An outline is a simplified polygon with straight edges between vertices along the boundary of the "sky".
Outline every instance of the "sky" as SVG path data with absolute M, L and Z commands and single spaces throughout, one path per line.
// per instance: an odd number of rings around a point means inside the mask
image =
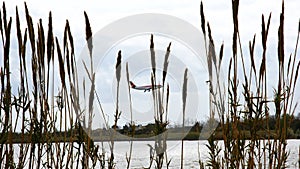
M 156 13 L 169 15 L 185 21 L 196 28 L 200 31 L 201 27 L 200 8 L 200 1 L 190 0 L 183 1 L 181 0 L 128 0 L 124 1 L 120 0 L 114 0 L 108 1 L 100 0 L 87 2 L 81 1 L 73 1 L 69 0 L 63 1 L 56 0 L 50 1 L 42 1 L 32 0 L 26 2 L 34 23 L 38 23 L 38 19 L 42 18 L 44 26 L 47 26 L 49 11 L 52 11 L 54 32 L 59 39 L 62 39 L 65 22 L 68 19 L 74 39 L 76 51 L 76 56 L 80 56 L 84 50 L 85 44 L 85 30 L 84 11 L 86 11 L 89 17 L 94 36 L 106 26 L 116 22 L 122 18 L 138 14 L 149 13 Z M 188 101 L 188 112 L 196 112 L 197 114 L 189 113 L 188 117 L 192 119 L 204 120 L 208 117 L 207 86 L 205 81 L 208 80 L 207 73 L 203 59 L 199 63 L 192 59 L 184 59 L 183 55 L 188 55 L 193 58 L 194 53 L 183 43 L 167 36 L 158 36 L 154 36 L 155 46 L 157 54 L 163 56 L 168 43 L 172 41 L 171 54 L 175 56 L 169 61 L 176 65 L 173 69 L 170 65 L 170 73 L 167 80 L 170 84 L 172 93 L 170 98 L 177 98 L 170 101 L 170 118 L 173 124 L 179 123 L 181 116 L 181 99 L 180 90 L 182 83 L 183 75 L 183 71 L 186 66 L 190 69 L 190 84 L 196 87 L 198 95 L 194 96 L 191 90 Z M 106 92 L 99 92 L 103 106 L 111 122 L 113 118 L 110 112 L 114 112 L 115 87 L 114 87 L 114 67 L 117 51 L 121 49 L 124 56 L 123 60 L 128 62 L 130 66 L 130 72 L 134 81 L 138 84 L 144 85 L 149 83 L 149 66 L 142 66 L 150 64 L 142 56 L 148 57 L 149 53 L 149 42 L 150 37 L 149 34 L 136 35 L 119 41 L 111 47 L 102 61 L 95 69 L 98 73 L 96 78 L 101 80 L 97 81 L 97 90 Z M 256 33 L 256 63 L 260 63 L 262 47 L 261 46 L 261 19 L 262 13 L 266 19 L 271 11 L 272 15 L 268 40 L 267 63 L 267 70 L 270 75 L 268 78 L 273 81 L 275 72 L 272 68 L 278 65 L 277 60 L 277 33 L 282 2 L 279 0 L 248 0 L 246 1 L 241 1 L 239 7 L 239 26 L 243 52 L 245 56 L 248 56 L 248 44 Z M 217 54 L 222 43 L 225 45 L 223 67 L 225 76 L 231 54 L 232 34 L 233 30 L 232 19 L 231 4 L 231 0 L 203 0 L 204 10 L 206 19 L 209 23 L 212 30 L 212 35 L 214 39 Z M 300 6 L 300 0 L 287 0 L 285 3 L 285 52 L 286 56 L 294 52 L 300 14 L 298 7 Z M 135 112 L 136 123 L 147 123 L 149 119 L 153 119 L 153 115 L 150 113 L 152 105 L 148 103 L 151 101 L 151 94 L 141 92 L 133 91 L 133 109 L 137 111 Z M 14 0 L 12 1 L 6 1 L 7 13 L 11 16 L 15 17 L 15 7 L 18 6 L 21 19 L 21 24 L 24 29 L 26 24 L 24 16 L 24 1 Z M 128 122 L 129 118 L 127 102 L 128 98 L 120 98 L 123 99 L 121 106 L 124 113 L 120 120 L 123 124 Z M 121 82 L 122 92 L 126 95 L 127 88 L 125 78 Z M 296 100 L 300 100 L 300 95 L 296 93 Z M 12 47 L 16 50 L 17 40 Z M 145 108 L 146 112 L 138 111 L 142 108 Z M 124 74 L 125 68 L 125 64 L 122 68 Z M 159 27 L 161 23 L 155 23 Z M 195 110 L 195 104 L 199 105 Z M 300 55 L 298 50 L 298 61 Z M 250 60 L 246 61 L 246 63 L 250 63 Z M 12 60 L 13 63 L 18 60 Z

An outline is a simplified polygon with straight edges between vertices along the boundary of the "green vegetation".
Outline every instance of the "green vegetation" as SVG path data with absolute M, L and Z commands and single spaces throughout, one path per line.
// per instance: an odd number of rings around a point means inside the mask
M 147 140 L 154 140 L 155 133 L 154 132 L 155 128 L 155 124 L 150 123 L 144 126 L 140 125 L 135 126 L 135 130 L 129 124 L 125 124 L 122 128 L 117 126 L 116 127 L 116 131 L 123 135 L 119 135 L 115 139 L 115 141 L 121 141 L 128 140 L 126 141 L 134 140 L 132 141 Z M 59 132 L 49 133 L 48 137 L 49 136 L 53 138 L 52 142 L 63 142 L 65 134 L 69 141 L 77 142 L 80 136 L 79 129 L 75 129 L 75 131 L 69 130 L 65 132 Z M 202 133 L 201 132 L 204 124 L 199 123 L 201 122 L 196 122 L 193 126 L 185 127 L 185 134 L 184 140 L 202 140 L 206 138 L 201 137 Z M 291 124 L 287 131 L 287 139 L 300 139 L 300 117 L 287 116 L 288 120 L 291 120 Z M 257 131 L 257 134 L 260 139 L 275 138 L 276 134 L 275 129 L 276 125 L 276 121 L 275 116 L 270 116 L 269 120 L 269 124 L 270 132 L 265 132 L 263 129 L 267 126 L 261 126 L 261 129 Z M 182 127 L 178 127 L 174 126 L 166 129 L 167 135 L 167 140 L 182 140 Z M 91 138 L 97 138 L 97 136 L 102 135 L 101 139 L 95 139 L 92 141 L 110 141 L 110 131 L 104 128 L 91 131 Z M 238 126 L 239 130 L 244 134 L 245 139 L 250 140 L 251 138 L 250 128 L 252 121 L 243 122 L 241 121 Z M 223 140 L 222 133 L 222 129 L 220 125 L 216 129 L 214 133 L 214 139 L 219 140 Z M 23 133 L 13 133 L 12 138 L 14 143 L 22 143 L 21 137 Z M 23 141 L 27 143 L 31 142 L 29 133 L 25 133 Z M 81 129 L 81 133 L 83 133 L 82 138 L 86 137 L 88 136 L 84 135 L 85 131 Z M 45 135 L 42 135 L 42 140 L 46 139 Z M 280 119 L 281 123 L 283 124 L 283 118 Z M 134 135 L 132 135 L 133 129 L 135 131 Z M 3 139 L 7 137 L 4 134 Z M 232 126 L 232 124 L 228 124 L 228 126 Z M 114 129 L 113 125 L 110 129 Z

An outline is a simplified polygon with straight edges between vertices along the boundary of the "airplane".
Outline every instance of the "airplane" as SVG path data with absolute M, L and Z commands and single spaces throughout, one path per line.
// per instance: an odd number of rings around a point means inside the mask
M 149 93 L 152 88 L 152 85 L 140 86 L 136 86 L 131 80 L 130 82 L 131 88 L 138 90 L 144 90 L 144 92 L 148 91 Z M 154 84 L 153 89 L 158 89 L 164 86 L 160 85 L 155 85 Z

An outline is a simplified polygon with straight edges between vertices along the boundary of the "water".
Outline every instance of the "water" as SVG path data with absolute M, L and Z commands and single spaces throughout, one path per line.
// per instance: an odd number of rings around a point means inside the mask
M 208 148 L 206 147 L 207 141 L 203 140 L 199 141 L 184 141 L 184 168 L 199 168 L 199 162 L 198 164 L 199 159 L 198 152 L 198 144 L 199 142 L 200 157 L 203 162 L 207 162 L 209 154 L 208 153 Z M 150 157 L 149 148 L 148 144 L 154 146 L 154 141 L 139 141 L 133 142 L 132 157 L 131 164 L 131 168 L 138 168 L 149 167 Z M 180 167 L 181 152 L 181 141 L 167 141 L 167 154 L 168 160 L 172 160 L 169 167 L 171 169 L 176 169 Z M 115 156 L 116 168 L 122 169 L 127 166 L 126 157 L 126 153 L 129 154 L 129 150 L 130 144 L 129 142 L 115 142 Z M 288 140 L 287 149 L 289 151 L 288 164 L 288 168 L 298 168 L 299 152 L 300 140 Z M 107 151 L 107 157 L 109 154 L 109 150 L 108 143 L 104 143 L 105 150 Z M 223 147 L 223 141 L 219 141 L 218 146 Z M 155 160 L 151 166 L 154 167 Z M 221 155 L 223 154 L 221 150 Z M 166 164 L 166 161 L 163 162 Z
M 136 142 L 133 142 L 132 157 L 131 168 L 138 168 L 149 167 L 150 157 L 150 149 L 148 145 L 146 144 L 154 145 L 154 141 L 140 141 Z M 184 160 L 186 168 L 199 168 L 198 165 L 198 153 L 197 149 L 198 145 L 197 141 L 185 141 L 184 144 Z M 171 160 L 170 166 L 168 167 L 173 168 L 178 168 L 179 165 L 180 167 L 181 146 L 181 142 L 179 141 L 168 141 L 167 144 L 167 156 L 168 160 Z M 126 153 L 129 154 L 129 142 L 117 142 L 115 145 L 116 167 L 119 168 L 123 168 L 127 165 L 126 158 Z M 205 148 L 205 141 L 200 141 L 200 150 Z M 201 156 L 207 156 L 207 154 L 205 153 L 206 149 L 201 152 Z M 108 150 L 108 147 L 105 148 Z
M 188 169 L 199 168 L 199 160 L 198 149 L 200 153 L 200 158 L 203 162 L 207 162 L 209 154 L 208 149 L 206 146 L 207 142 L 208 141 L 204 140 L 199 141 L 184 141 L 184 168 Z M 131 163 L 130 168 L 139 169 L 146 167 L 149 167 L 150 157 L 150 149 L 148 145 L 154 146 L 155 141 L 135 141 L 133 143 Z M 181 141 L 167 141 L 167 156 L 168 160 L 171 160 L 169 168 L 172 169 L 176 169 L 180 168 L 181 150 Z M 116 168 L 120 169 L 124 169 L 127 165 L 126 154 L 128 155 L 130 150 L 130 142 L 126 141 L 121 142 L 115 142 L 115 146 L 114 149 Z M 287 150 L 289 153 L 288 162 L 287 160 L 288 168 L 298 168 L 299 153 L 300 139 L 296 140 L 287 140 Z M 106 158 L 110 156 L 110 151 L 108 142 L 103 142 L 104 148 L 106 154 Z M 18 161 L 19 144 L 14 145 L 14 155 L 15 161 Z M 59 148 L 62 152 L 67 147 L 63 147 L 63 143 L 53 145 L 56 147 L 61 147 Z M 219 141 L 218 146 L 223 149 L 223 141 Z M 66 156 L 65 156 L 60 160 L 64 163 L 67 161 Z M 24 161 L 25 169 L 29 162 L 29 161 L 28 159 Z M 48 161 L 45 156 L 41 157 L 43 162 Z M 153 161 L 152 168 L 156 167 L 155 166 L 155 161 Z M 101 148 L 101 143 L 97 141 L 96 145 L 97 143 Z M 164 168 L 166 168 L 166 161 L 164 161 Z M 222 157 L 223 153 L 221 150 L 220 154 Z M 96 166 L 96 168 L 100 168 L 100 166 Z M 74 168 L 77 165 L 73 164 Z M 76 148 L 78 146 L 75 144 Z M 59 160 L 58 158 L 54 160 Z M 73 155 L 76 156 L 76 154 Z M 78 167 L 81 168 L 81 166 Z

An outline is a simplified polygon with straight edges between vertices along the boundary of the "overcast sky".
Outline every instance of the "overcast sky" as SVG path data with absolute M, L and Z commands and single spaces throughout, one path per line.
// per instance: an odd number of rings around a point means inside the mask
M 93 1 L 73 1 L 69 0 L 65 1 L 58 0 L 46 1 L 27 1 L 27 5 L 30 13 L 33 17 L 33 22 L 37 23 L 39 18 L 42 18 L 45 26 L 47 25 L 49 11 L 52 11 L 55 35 L 61 38 L 63 34 L 64 27 L 66 19 L 69 20 L 75 43 L 77 57 L 80 53 L 85 45 L 85 24 L 83 12 L 86 11 L 89 17 L 92 29 L 94 34 L 105 26 L 127 16 L 145 13 L 158 13 L 165 14 L 177 17 L 186 21 L 200 30 L 201 20 L 199 13 L 200 9 L 200 1 L 192 0 L 150 0 L 115 0 L 105 1 L 101 0 Z M 240 2 L 239 13 L 239 25 L 243 51 L 248 57 L 248 43 L 252 38 L 255 33 L 257 38 L 256 42 L 257 46 L 256 62 L 260 64 L 261 52 L 261 15 L 264 14 L 266 19 L 271 11 L 272 16 L 268 41 L 267 73 L 274 73 L 271 67 L 277 66 L 277 32 L 279 24 L 279 17 L 281 9 L 281 0 L 249 0 Z M 232 21 L 231 0 L 203 0 L 206 19 L 210 24 L 215 42 L 217 53 L 222 42 L 225 44 L 223 68 L 226 70 L 228 66 L 228 61 L 231 55 L 231 43 L 233 28 Z M 285 52 L 286 56 L 294 52 L 300 14 L 300 0 L 287 0 L 285 4 Z M 21 17 L 21 24 L 25 27 L 26 23 L 24 17 L 24 1 L 15 0 L 13 1 L 6 1 L 7 13 L 15 18 L 15 7 L 18 6 Z M 148 50 L 149 42 L 149 37 L 145 36 L 140 36 L 140 41 L 146 40 L 144 46 L 140 44 L 135 44 L 129 40 L 123 42 L 123 46 L 130 44 L 133 51 L 135 45 L 144 48 L 140 50 Z M 171 76 L 169 77 L 170 83 L 179 88 L 182 83 L 179 79 L 182 78 L 182 73 L 179 78 L 173 77 L 173 81 Z M 111 99 L 108 95 L 102 94 L 107 109 L 112 108 Z M 100 74 L 98 78 L 102 78 L 114 76 L 112 69 L 106 68 L 107 72 Z M 172 39 L 167 39 L 156 42 L 163 46 L 161 50 L 164 50 Z M 203 75 L 201 91 L 206 91 L 205 84 L 207 77 Z M 134 73 L 137 83 L 148 83 L 139 78 L 137 72 Z M 106 66 L 109 67 L 109 64 L 115 64 L 115 58 L 107 62 Z M 147 106 L 147 99 L 144 99 L 145 103 L 139 102 L 140 105 Z M 110 51 L 112 54 L 120 49 L 116 48 Z M 299 94 L 297 94 L 295 99 L 299 100 Z M 177 101 L 173 105 L 180 105 Z M 203 110 L 207 110 L 207 106 L 204 106 Z M 122 122 L 127 122 L 125 117 Z M 183 63 L 192 65 L 194 63 Z M 298 60 L 300 55 L 298 50 Z M 205 69 L 200 71 L 205 73 Z M 174 91 L 174 97 L 177 97 Z M 122 42 L 119 46 L 122 47 Z M 141 93 L 136 94 L 141 96 Z M 207 95 L 202 97 L 201 98 L 207 97 Z M 178 116 L 176 121 L 180 118 Z

